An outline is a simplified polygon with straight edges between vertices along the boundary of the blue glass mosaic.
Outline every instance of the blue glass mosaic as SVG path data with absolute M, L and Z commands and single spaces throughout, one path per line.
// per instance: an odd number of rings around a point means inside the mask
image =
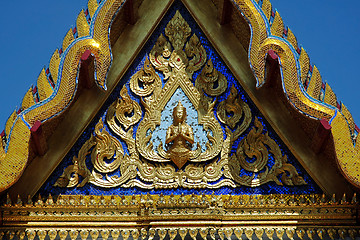
M 40 195 L 48 195 L 50 192 L 52 195 L 67 194 L 74 195 L 78 194 L 83 195 L 126 195 L 150 193 L 151 194 L 193 194 L 191 193 L 200 194 L 239 194 L 300 194 L 321 193 L 321 190 L 306 172 L 286 146 L 277 135 L 250 99 L 216 52 L 182 3 L 176 1 L 162 20 L 121 81 L 112 93 L 97 115 L 66 156 L 39 191 Z M 282 186 L 278 185 L 274 182 L 267 183 L 258 187 L 250 187 L 240 186 L 235 188 L 227 187 L 223 187 L 216 189 L 187 189 L 183 188 L 169 189 L 160 189 L 146 190 L 135 187 L 127 188 L 122 187 L 110 188 L 104 188 L 88 183 L 83 187 L 63 188 L 53 186 L 66 167 L 72 164 L 73 157 L 77 155 L 80 148 L 89 138 L 94 131 L 95 126 L 101 117 L 105 122 L 106 111 L 113 102 L 119 98 L 120 91 L 125 84 L 128 88 L 128 92 L 131 98 L 139 103 L 140 101 L 129 89 L 128 82 L 132 75 L 142 68 L 146 57 L 154 45 L 161 33 L 165 36 L 164 31 L 167 24 L 175 14 L 178 9 L 185 20 L 186 20 L 192 30 L 198 37 L 207 54 L 207 59 L 211 58 L 213 62 L 214 67 L 225 76 L 228 82 L 228 90 L 231 86 L 235 86 L 241 99 L 250 106 L 252 114 L 252 121 L 249 128 L 236 140 L 230 152 L 235 153 L 237 144 L 250 132 L 254 125 L 255 115 L 263 126 L 263 133 L 268 132 L 268 134 L 280 147 L 283 155 L 287 155 L 288 162 L 294 166 L 299 174 L 305 181 L 308 185 L 294 186 Z M 271 168 L 274 163 L 274 157 L 269 153 L 268 167 Z M 229 91 L 217 98 L 219 103 L 228 97 Z M 248 175 L 253 174 L 242 169 L 239 175 Z M 201 69 L 193 74 L 193 81 L 201 73 Z M 86 163 L 90 170 L 92 166 L 89 155 Z M 126 145 L 121 140 L 125 153 L 127 153 Z M 137 129 L 138 123 L 134 128 L 134 138 Z M 112 133 L 106 124 L 104 124 L 106 130 Z M 157 72 L 162 79 L 163 77 L 161 72 Z M 116 172 L 114 174 L 120 174 Z

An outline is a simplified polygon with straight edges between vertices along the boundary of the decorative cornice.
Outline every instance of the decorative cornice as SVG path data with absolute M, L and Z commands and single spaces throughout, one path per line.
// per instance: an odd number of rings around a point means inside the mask
M 113 17 L 125 1 L 121 0 L 111 0 L 103 1 L 99 7 L 96 0 L 89 0 L 88 4 L 90 25 L 83 11 L 81 11 L 78 17 L 76 30 L 70 29 L 64 39 L 62 48 L 60 52 L 64 52 L 60 55 L 57 49 L 50 61 L 50 72 L 48 77 L 44 69 L 41 73 L 38 80 L 37 88 L 39 93 L 36 98 L 39 102 L 29 103 L 31 91 L 28 92 L 24 99 L 23 106 L 23 111 L 9 119 L 7 123 L 6 144 L 0 147 L 0 192 L 8 188 L 18 180 L 24 170 L 28 160 L 29 154 L 30 130 L 36 122 L 45 122 L 62 113 L 72 102 L 76 92 L 77 86 L 77 78 L 80 60 L 84 54 L 91 54 L 94 58 L 96 62 L 95 77 L 96 82 L 102 89 L 106 90 L 106 77 L 111 64 L 112 58 L 111 50 L 109 44 L 109 31 Z M 50 76 L 52 76 L 53 81 L 50 81 Z M 77 33 L 77 39 L 73 38 Z
M 249 62 L 252 69 L 257 80 L 257 87 L 261 88 L 265 81 L 265 71 L 266 57 L 270 52 L 274 53 L 280 64 L 281 75 L 283 90 L 289 101 L 297 110 L 310 118 L 314 118 L 319 120 L 326 119 L 331 126 L 331 132 L 333 137 L 337 161 L 340 168 L 344 176 L 355 186 L 360 187 L 360 164 L 358 160 L 360 159 L 360 144 L 357 140 L 358 136 L 356 132 L 354 122 L 350 113 L 344 105 L 340 106 L 337 102 L 336 97 L 329 85 L 322 82 L 322 78 L 316 66 L 311 66 L 308 55 L 304 49 L 298 47 L 296 38 L 289 28 L 285 28 L 282 20 L 278 12 L 273 12 L 270 0 L 263 0 L 258 3 L 254 0 L 232 0 L 235 6 L 247 20 L 250 26 L 251 32 L 251 39 L 249 49 Z M 325 85 L 325 91 L 322 90 Z
M 172 240 L 178 233 L 182 238 L 188 234 L 193 238 L 198 234 L 202 237 L 217 234 L 222 238 L 228 238 L 234 234 L 239 240 L 244 233 L 249 240 L 254 234 L 260 239 L 264 234 L 269 237 L 275 235 L 280 238 L 287 236 L 292 239 L 295 234 L 302 240 L 306 234 L 311 240 L 315 235 L 322 239 L 327 235 L 331 236 L 335 235 L 355 237 L 358 233 L 358 214 L 359 206 L 355 195 L 349 203 L 344 195 L 338 202 L 334 195 L 330 200 L 323 195 L 243 195 L 239 196 L 223 195 L 163 195 L 147 195 L 125 196 L 59 196 L 55 199 L 50 196 L 44 201 L 40 196 L 34 204 L 30 199 L 24 204 L 20 198 L 13 204 L 10 199 L 0 208 L 2 215 L 0 230 L 0 234 L 19 235 L 27 235 L 30 240 L 37 234 L 41 240 L 41 235 L 48 235 L 52 240 L 57 234 L 61 237 L 69 235 L 73 240 L 79 233 L 82 237 L 90 234 L 93 238 L 101 233 L 106 240 L 109 233 L 114 234 L 113 238 L 121 233 L 126 240 L 131 232 L 136 240 L 141 233 L 143 239 L 156 234 L 162 239 L 168 234 Z

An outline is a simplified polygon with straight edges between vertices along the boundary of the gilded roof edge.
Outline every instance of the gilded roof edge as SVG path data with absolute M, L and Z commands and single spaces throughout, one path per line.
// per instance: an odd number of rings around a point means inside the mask
M 29 104 L 23 104 L 23 109 L 14 117 L 9 119 L 6 124 L 6 128 L 11 130 L 6 134 L 6 142 L 2 142 L 2 147 L 0 147 L 0 192 L 8 188 L 18 180 L 25 168 L 29 157 L 29 145 L 31 134 L 30 128 L 37 122 L 43 123 L 62 113 L 71 103 L 75 94 L 77 86 L 77 78 L 79 62 L 84 53 L 90 51 L 96 62 L 95 79 L 99 87 L 106 90 L 106 77 L 111 64 L 112 58 L 109 42 L 109 29 L 114 15 L 123 5 L 125 1 L 107 0 L 98 5 L 96 0 L 89 0 L 88 5 L 88 10 L 92 16 L 89 24 L 82 10 L 77 19 L 77 30 L 70 29 L 64 38 L 60 57 L 57 49 L 50 61 L 49 72 L 42 71 L 37 82 L 37 86 L 33 91 L 35 100 L 33 105 Z M 52 82 L 50 77 L 58 76 Z M 74 38 L 75 33 L 78 33 L 78 38 Z
M 113 17 L 122 6 L 125 0 L 104 0 L 99 6 L 95 0 L 89 0 L 88 7 L 91 18 L 90 24 L 82 11 L 79 15 L 77 21 L 77 29 L 78 37 L 74 39 L 74 30 L 70 29 L 63 42 L 63 47 L 60 52 L 56 50 L 50 61 L 49 72 L 42 70 L 34 90 L 34 102 L 30 101 L 29 92 L 25 95 L 22 111 L 10 118 L 6 124 L 6 129 L 11 129 L 5 133 L 7 139 L 0 148 L 0 192 L 8 188 L 18 180 L 25 168 L 28 160 L 31 128 L 37 121 L 43 123 L 60 114 L 70 105 L 76 92 L 78 68 L 81 56 L 87 51 L 91 51 L 96 63 L 95 80 L 100 87 L 106 90 L 106 77 L 112 61 L 112 56 L 109 41 L 109 30 Z M 257 81 L 256 85 L 260 88 L 265 82 L 265 60 L 270 49 L 277 55 L 282 67 L 281 77 L 284 91 L 290 103 L 300 112 L 313 119 L 326 119 L 331 127 L 338 164 L 345 177 L 355 186 L 360 187 L 360 176 L 358 176 L 360 165 L 357 161 L 360 156 L 359 144 L 357 144 L 354 123 L 350 114 L 346 108 L 338 106 L 335 94 L 327 84 L 323 84 L 320 74 L 316 67 L 309 64 L 309 58 L 305 50 L 298 47 L 296 39 L 290 29 L 284 27 L 281 17 L 278 12 L 273 12 L 269 0 L 263 0 L 260 4 L 252 0 L 232 0 L 233 3 L 247 20 L 251 28 L 251 39 L 249 49 L 249 62 Z M 52 81 L 50 76 L 55 77 Z
M 360 163 L 357 161 L 360 157 L 360 144 L 356 141 L 358 136 L 355 132 L 353 120 L 346 108 L 342 109 L 338 104 L 335 95 L 329 86 L 325 92 L 322 92 L 323 84 L 320 73 L 316 67 L 309 64 L 309 56 L 303 48 L 299 48 L 295 37 L 289 29 L 285 28 L 282 20 L 278 12 L 273 12 L 271 4 L 269 0 L 263 0 L 260 7 L 260 1 L 248 0 L 231 0 L 249 23 L 251 28 L 251 39 L 249 49 L 249 62 L 252 69 L 257 80 L 257 87 L 260 88 L 265 82 L 265 69 L 266 57 L 271 49 L 276 54 L 279 60 L 283 89 L 290 103 L 300 112 L 308 117 L 320 120 L 325 119 L 330 125 L 333 138 L 338 166 L 349 182 L 360 188 Z

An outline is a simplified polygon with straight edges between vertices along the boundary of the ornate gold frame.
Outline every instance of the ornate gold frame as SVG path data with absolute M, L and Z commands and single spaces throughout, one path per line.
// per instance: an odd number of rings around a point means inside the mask
M 41 197 L 35 202 L 28 201 L 24 204 L 20 198 L 13 204 L 9 199 L 0 209 L 3 224 L 0 228 L 0 236 L 6 234 L 9 240 L 16 234 L 20 240 L 26 236 L 31 240 L 38 236 L 41 240 L 48 236 L 53 240 L 57 235 L 63 240 L 69 235 L 71 239 L 75 239 L 78 235 L 84 240 L 89 234 L 94 240 L 100 235 L 107 240 L 110 233 L 114 240 L 121 234 L 125 240 L 131 235 L 135 239 L 153 239 L 156 233 L 161 240 L 168 235 L 172 240 L 178 233 L 183 240 L 187 234 L 192 239 L 198 237 L 205 239 L 208 235 L 213 239 L 220 237 L 229 239 L 233 235 L 240 240 L 243 233 L 250 240 L 254 235 L 260 239 L 265 236 L 271 239 L 275 236 L 281 239 L 286 236 L 291 239 L 295 236 L 301 239 L 318 237 L 322 239 L 329 237 L 334 240 L 337 235 L 342 239 L 349 236 L 352 240 L 359 236 L 358 216 L 359 206 L 355 195 L 349 203 L 345 196 L 338 202 L 334 196 L 329 200 L 323 195 L 243 195 L 237 196 L 221 195 L 175 195 L 165 196 L 159 195 L 109 196 L 58 196 L 56 200 L 49 196 L 45 201 Z

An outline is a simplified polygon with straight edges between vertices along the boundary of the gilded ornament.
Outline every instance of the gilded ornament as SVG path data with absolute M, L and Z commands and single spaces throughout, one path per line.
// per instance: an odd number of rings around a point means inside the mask
M 113 102 L 116 106 L 112 107 L 116 109 L 115 113 L 115 117 L 124 128 L 126 131 L 130 128 L 129 127 L 135 124 L 141 119 L 142 111 L 140 105 L 129 97 L 126 87 L 123 87 L 121 91 L 120 92 L 121 100 L 119 97 L 118 101 Z M 143 89 L 146 89 L 145 85 Z
M 262 195 L 265 199 L 265 205 L 256 201 L 259 195 L 231 195 L 223 195 L 219 198 L 215 195 L 172 195 L 163 196 L 147 194 L 149 195 L 118 196 L 98 196 L 60 195 L 51 206 L 48 200 L 44 200 L 45 204 L 36 206 L 15 206 L 11 204 L 0 206 L 0 210 L 3 220 L 6 224 L 0 228 L 0 237 L 5 236 L 7 240 L 11 237 L 27 235 L 28 239 L 54 239 L 58 233 L 60 240 L 70 236 L 74 240 L 79 237 L 84 239 L 88 237 L 97 238 L 101 235 L 105 240 L 111 235 L 115 240 L 121 235 L 122 239 L 127 239 L 131 236 L 136 240 L 140 235 L 145 239 L 150 236 L 166 237 L 168 232 L 170 239 L 175 238 L 178 233 L 182 236 L 189 234 L 193 238 L 199 233 L 201 237 L 216 236 L 230 238 L 233 234 L 240 239 L 243 233 L 249 238 L 266 236 L 271 239 L 275 236 L 281 239 L 288 237 L 292 239 L 296 233 L 297 238 L 303 239 L 307 237 L 311 239 L 318 238 L 322 239 L 328 235 L 335 238 L 338 234 L 343 240 L 349 235 L 353 240 L 358 233 L 359 228 L 356 215 L 359 208 L 358 204 L 348 204 L 322 205 L 321 200 L 321 195 L 304 195 L 304 199 L 315 199 L 314 203 L 308 204 L 300 204 L 302 200 L 299 195 Z M 230 197 L 239 202 L 241 198 L 253 203 L 230 205 L 221 203 L 230 201 Z M 147 228 L 146 222 L 159 222 L 164 223 L 164 219 L 172 219 L 172 224 L 160 224 L 151 228 Z M 270 198 L 278 200 L 285 199 L 283 206 L 270 204 Z M 96 228 L 89 227 L 89 219 L 98 219 Z M 239 221 L 249 221 L 252 225 L 238 226 Z M 273 226 L 274 219 L 282 223 L 281 227 Z M 295 204 L 285 201 L 293 197 Z M 84 205 L 78 204 L 85 198 Z M 116 204 L 110 203 L 111 198 Z M 164 198 L 161 204 L 159 198 Z M 339 219 L 345 220 L 339 224 Z M 57 226 L 60 221 L 63 226 Z M 48 230 L 49 226 L 53 226 Z
M 171 69 L 168 62 L 168 58 L 170 57 L 172 50 L 171 45 L 164 36 L 162 33 L 157 40 L 151 51 L 150 50 L 149 58 L 153 66 L 164 74 L 164 79 L 168 79 L 169 78 Z
M 109 173 L 115 171 L 120 165 L 123 159 L 124 151 L 120 142 L 116 138 L 112 136 L 104 129 L 104 125 L 101 119 L 95 127 L 95 131 L 96 145 L 92 153 L 91 159 L 94 166 L 94 169 L 101 173 Z M 110 159 L 114 160 L 108 163 Z
M 182 50 L 187 40 L 191 33 L 191 29 L 188 24 L 185 20 L 181 15 L 179 11 L 177 11 L 172 19 L 167 25 L 165 29 L 165 34 L 166 34 L 175 50 L 175 51 Z
M 232 129 L 231 136 L 231 140 L 232 142 L 236 140 L 249 126 L 251 122 L 252 118 L 250 107 L 238 96 L 238 92 L 234 85 L 230 89 L 230 93 L 228 97 L 224 101 L 220 102 L 217 108 L 217 115 L 220 121 Z M 243 119 L 241 124 L 238 123 Z
M 192 58 L 188 63 L 186 70 L 189 74 L 190 78 L 191 77 L 193 73 L 201 69 L 201 67 L 205 64 L 207 57 L 206 51 L 205 50 L 195 33 L 192 36 L 187 43 L 185 47 L 185 52 L 188 58 Z
M 269 137 L 267 133 L 263 134 L 263 128 L 261 123 L 255 117 L 254 126 L 246 137 L 241 140 L 238 146 L 235 154 L 230 157 L 229 164 L 234 179 L 238 184 L 254 187 L 261 185 L 268 182 L 273 181 L 279 185 L 303 185 L 307 183 L 304 180 L 297 172 L 294 166 L 287 162 L 287 156 L 282 154 L 280 149 L 274 140 Z M 275 162 L 270 170 L 267 165 L 269 158 L 269 152 L 273 155 Z M 244 175 L 239 177 L 239 175 L 242 168 L 250 172 L 254 173 L 253 176 Z M 281 175 L 281 182 L 277 179 Z M 256 160 L 249 161 L 249 159 L 254 159 Z M 258 173 L 257 177 L 255 173 Z
M 303 180 L 297 173 L 295 168 L 289 163 L 275 142 L 267 134 L 263 134 L 262 125 L 256 118 L 254 128 L 240 142 L 235 153 L 230 153 L 235 141 L 250 126 L 252 115 L 249 107 L 239 96 L 234 85 L 230 89 L 230 95 L 218 104 L 218 97 L 226 92 L 228 83 L 224 75 L 215 68 L 211 59 L 207 59 L 206 52 L 195 34 L 188 40 L 192 31 L 178 11 L 166 27 L 165 36 L 161 34 L 144 62 L 144 66 L 131 77 L 130 84 L 122 87 L 119 98 L 107 110 L 105 123 L 100 119 L 93 134 L 79 153 L 79 158 L 65 170 L 63 175 L 58 179 L 57 186 L 66 187 L 82 186 L 87 182 L 105 188 L 120 186 L 125 187 L 138 187 L 143 189 L 164 188 L 210 188 L 214 189 L 225 186 L 235 187 L 239 185 L 258 186 L 273 180 L 278 184 L 304 184 Z M 163 111 L 177 90 L 181 90 L 188 100 L 188 105 L 198 113 L 197 124 L 204 129 L 204 149 L 195 140 L 194 127 L 187 123 L 187 108 L 180 100 L 170 113 Z M 169 114 L 173 121 L 162 133 L 164 138 L 155 147 L 153 137 L 156 130 L 161 127 L 163 114 Z M 275 156 L 276 164 L 269 170 L 267 166 L 270 153 Z M 93 169 L 88 169 L 85 163 L 86 157 L 91 154 Z M 239 176 L 241 168 L 251 172 L 253 176 Z M 193 84 L 192 73 L 198 70 L 202 71 Z M 128 87 L 135 98 L 139 99 L 140 104 L 128 95 Z M 184 198 L 177 201 L 177 205 L 185 204 L 188 200 Z M 164 77 L 162 80 L 155 69 L 163 73 Z M 247 160 L 252 157 L 257 158 L 252 163 Z M 80 184 L 78 175 L 85 179 Z M 217 119 L 214 111 L 217 107 Z M 220 125 L 225 124 L 225 131 Z
M 211 59 L 209 59 L 207 63 L 202 70 L 200 74 L 197 78 L 195 84 L 196 88 L 200 90 L 200 89 L 204 91 L 207 95 L 214 96 L 218 96 L 224 93 L 227 88 L 227 81 L 224 75 L 214 68 L 213 64 Z
M 166 134 L 166 138 L 165 145 L 166 143 L 169 147 L 166 153 L 167 153 L 172 161 L 177 165 L 179 169 L 189 160 L 195 157 L 200 154 L 200 152 L 196 153 L 191 151 L 192 146 L 194 143 L 194 136 L 192 128 L 186 123 L 186 119 L 187 115 L 186 112 L 186 108 L 182 105 L 180 101 L 179 101 L 178 105 L 174 108 L 173 113 L 173 118 L 174 122 L 168 129 Z
M 91 174 L 89 169 L 86 166 L 85 162 L 86 156 L 91 152 L 89 151 L 96 143 L 92 135 L 83 145 L 80 150 L 78 154 L 78 157 L 74 156 L 72 160 L 73 165 L 68 166 L 64 171 L 62 175 L 58 178 L 54 185 L 56 187 L 73 187 L 77 186 L 80 187 L 85 185 L 89 180 Z M 83 179 L 80 183 L 80 175 Z
M 144 67 L 133 75 L 130 80 L 130 87 L 133 92 L 137 95 L 143 97 L 144 97 L 148 96 L 153 93 L 156 94 L 159 87 L 161 87 L 161 81 L 160 77 L 156 74 L 155 70 L 151 65 L 149 60 L 146 56 L 145 64 L 144 62 Z

